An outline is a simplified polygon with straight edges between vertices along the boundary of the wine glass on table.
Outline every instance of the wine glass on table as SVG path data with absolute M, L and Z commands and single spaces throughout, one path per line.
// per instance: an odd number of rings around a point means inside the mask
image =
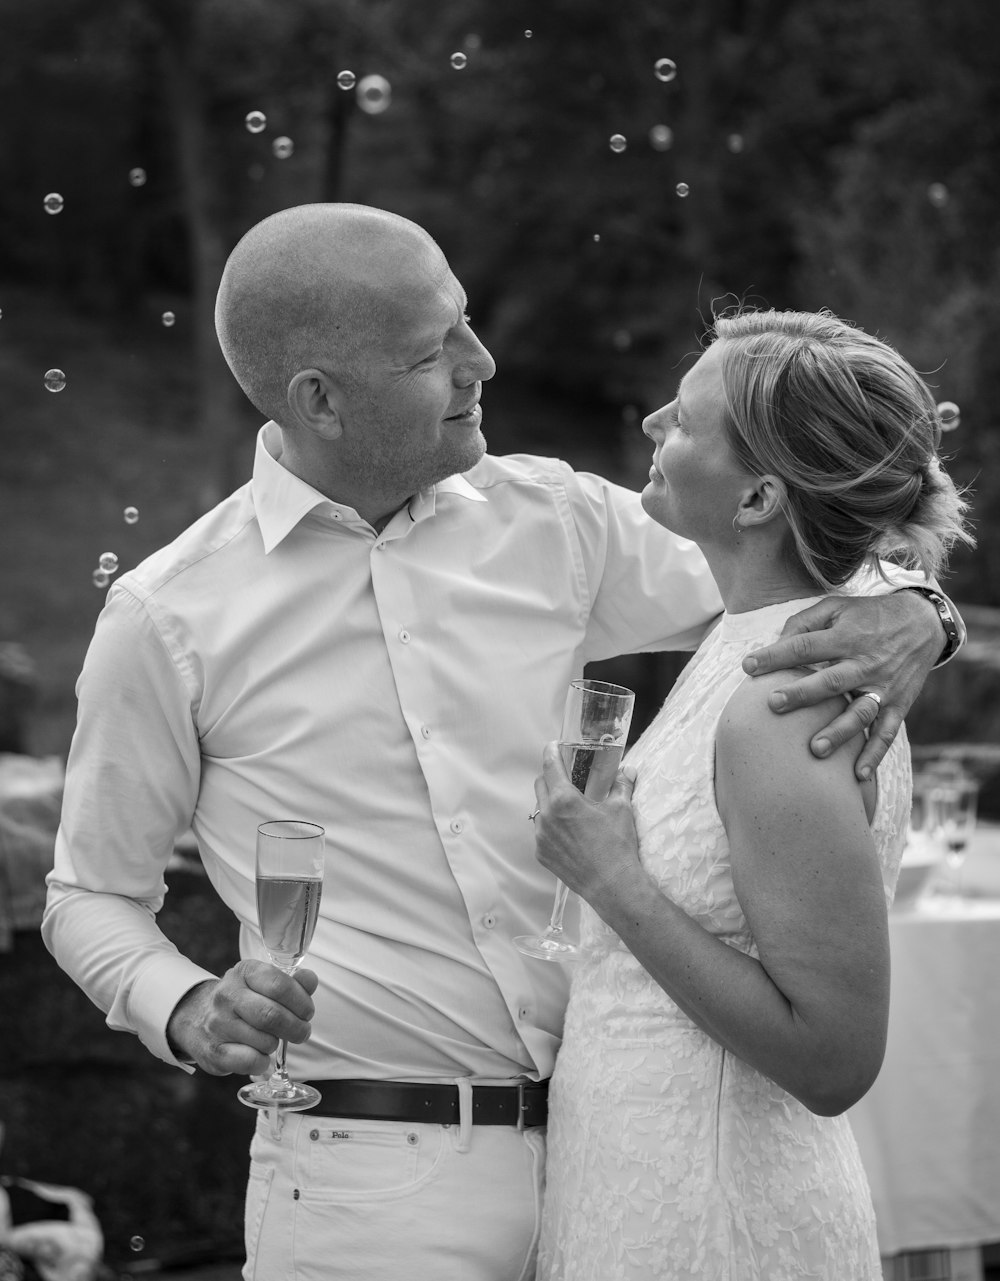
M 256 894 L 258 921 L 264 946 L 272 963 L 288 975 L 294 974 L 310 945 L 317 920 L 324 875 L 324 828 L 313 823 L 299 820 L 276 820 L 260 824 L 256 831 Z M 285 1067 L 287 1041 L 281 1040 L 270 1077 L 253 1082 L 237 1091 L 240 1101 L 249 1106 L 295 1111 L 311 1108 L 320 1101 L 321 1095 L 312 1086 L 291 1081 Z
M 966 774 L 959 774 L 934 782 L 929 809 L 932 834 L 939 844 L 943 854 L 945 874 L 943 885 L 944 896 L 950 905 L 958 905 L 961 897 L 961 874 L 969 842 L 975 828 L 977 812 L 978 781 Z
M 624 686 L 582 678 L 572 682 L 568 692 L 559 747 L 561 757 L 573 784 L 588 799 L 599 802 L 606 799 L 616 778 L 625 748 L 634 705 L 635 693 Z M 534 958 L 554 962 L 566 962 L 579 956 L 578 948 L 564 937 L 563 919 L 569 888 L 560 882 L 557 888 L 549 924 L 542 935 L 519 935 L 512 940 L 520 952 Z

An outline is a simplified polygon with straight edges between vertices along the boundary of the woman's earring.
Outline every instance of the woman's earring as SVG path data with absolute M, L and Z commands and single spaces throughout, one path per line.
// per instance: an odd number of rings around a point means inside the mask
M 742 527 L 738 523 L 738 514 L 734 516 L 732 524 L 734 531 L 737 537 L 741 536 L 742 531 Z

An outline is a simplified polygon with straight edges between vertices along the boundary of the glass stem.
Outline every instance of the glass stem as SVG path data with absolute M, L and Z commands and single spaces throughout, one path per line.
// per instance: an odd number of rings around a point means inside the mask
M 568 886 L 560 881 L 556 890 L 553 908 L 547 932 L 552 934 L 563 932 L 562 922 L 569 891 Z
M 291 1082 L 288 1076 L 285 1064 L 286 1064 L 287 1040 L 282 1038 L 275 1053 L 275 1065 L 272 1080 L 277 1079 L 287 1087 L 291 1089 Z M 288 968 L 282 967 L 290 977 L 294 975 L 298 967 L 298 963 L 294 963 Z

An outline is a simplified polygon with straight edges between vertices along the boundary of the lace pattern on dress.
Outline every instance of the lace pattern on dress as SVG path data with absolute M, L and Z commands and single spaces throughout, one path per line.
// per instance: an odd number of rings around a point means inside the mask
M 793 1281 L 804 1277 L 836 1281 L 882 1281 L 868 1182 L 846 1117 L 818 1117 L 774 1083 L 719 1046 L 678 1008 L 598 916 L 583 903 L 580 935 L 584 953 L 574 976 L 564 1036 L 550 1095 L 548 1182 L 538 1275 L 541 1281 L 634 1281 L 663 1278 L 727 1281 Z M 752 956 L 757 950 L 733 887 L 728 844 L 714 798 L 714 744 L 719 715 L 743 679 L 742 657 L 777 637 L 786 618 L 812 602 L 797 600 L 740 615 L 726 615 L 682 673 L 663 708 L 626 758 L 638 769 L 633 802 L 643 865 L 667 895 L 713 934 Z M 887 900 L 891 904 L 906 828 L 910 789 L 909 750 L 902 730 L 878 770 L 878 801 L 872 828 Z

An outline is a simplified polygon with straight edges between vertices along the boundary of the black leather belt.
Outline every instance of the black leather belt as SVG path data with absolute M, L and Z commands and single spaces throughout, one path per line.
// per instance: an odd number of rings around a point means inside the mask
M 426 1084 L 407 1082 L 354 1080 L 310 1081 L 323 1097 L 313 1110 L 314 1114 L 338 1118 L 391 1120 L 451 1124 L 459 1124 L 459 1090 L 455 1084 Z M 472 1123 L 482 1125 L 506 1125 L 521 1129 L 546 1126 L 548 1080 L 539 1082 L 525 1081 L 509 1086 L 472 1086 Z

